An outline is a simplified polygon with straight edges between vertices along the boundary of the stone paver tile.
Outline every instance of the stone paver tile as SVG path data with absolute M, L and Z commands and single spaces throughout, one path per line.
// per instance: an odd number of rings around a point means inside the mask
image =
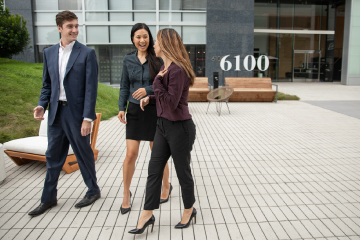
M 239 240 L 243 239 L 238 226 L 237 224 L 227 224 L 227 228 L 231 239 L 239 239 Z
M 278 236 L 277 238 L 276 234 L 269 223 L 267 222 L 266 222 L 259 223 L 260 226 L 262 230 L 266 237 L 266 239 L 270 240 L 274 239 L 278 239 Z
M 67 229 L 65 228 L 56 228 L 54 232 L 50 239 L 51 240 L 61 240 L 67 231 Z
M 85 239 L 83 240 L 87 239 L 89 233 L 91 229 L 90 228 L 86 228 L 82 227 L 80 228 L 79 228 L 76 235 L 73 239 L 76 240 L 81 240 Z
M 227 225 L 223 224 L 215 224 L 216 228 L 219 238 L 219 239 L 223 240 L 221 239 L 227 240 L 231 240 L 230 234 L 229 232 L 229 228 L 228 230 Z
M 111 240 L 116 240 L 120 238 L 122 239 L 122 237 L 124 233 L 124 227 L 114 227 L 111 237 Z
M 275 232 L 279 239 L 289 239 L 289 236 L 288 235 L 281 224 L 279 223 L 281 222 L 271 222 L 268 224 L 270 224 L 272 228 Z
M 38 239 L 40 235 L 41 235 L 44 230 L 45 229 L 33 229 L 29 235 L 28 235 L 26 239 L 32 240 L 33 239 Z
M 207 238 L 205 239 L 210 240 L 217 240 L 222 238 L 220 238 L 221 234 L 219 237 L 216 227 L 213 225 L 204 225 Z
M 45 229 L 41 234 L 39 237 L 39 239 L 50 239 L 54 233 L 56 229 Z
M 17 235 L 15 236 L 16 235 L 10 236 L 10 235 L 6 237 L 2 238 L 3 239 L 8 239 L 23 240 L 27 238 L 33 230 L 31 229 L 12 229 L 8 232 L 14 233 L 13 234 L 17 232 L 18 231 Z M 14 230 L 16 231 L 13 231 Z

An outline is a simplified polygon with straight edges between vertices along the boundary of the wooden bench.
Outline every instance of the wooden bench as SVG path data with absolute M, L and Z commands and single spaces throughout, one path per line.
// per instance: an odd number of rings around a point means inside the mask
M 228 101 L 235 102 L 270 102 L 274 101 L 277 102 L 277 94 L 278 86 L 272 83 L 270 78 L 252 78 L 230 77 L 225 77 L 225 84 L 233 88 L 235 90 Z M 272 90 L 272 85 L 276 86 L 276 90 Z
M 194 85 L 189 88 L 189 91 L 188 102 L 206 102 L 207 100 L 207 94 L 209 93 L 209 89 L 208 78 L 206 77 L 196 77 L 194 81 Z
M 46 162 L 46 157 L 44 153 L 44 155 L 34 154 L 17 151 L 5 150 L 4 152 L 8 155 L 13 162 L 19 166 L 27 163 L 31 160 L 34 160 Z M 94 120 L 91 134 L 91 147 L 94 153 L 95 162 L 97 160 L 98 154 L 99 151 L 95 149 L 96 142 L 102 113 L 96 113 L 97 118 L 98 119 Z M 74 154 L 71 154 L 67 156 L 67 157 L 62 169 L 68 174 L 73 172 L 79 169 L 79 167 L 76 158 Z M 6 146 L 6 143 L 3 145 Z M 14 140 L 12 141 L 16 141 L 18 140 Z

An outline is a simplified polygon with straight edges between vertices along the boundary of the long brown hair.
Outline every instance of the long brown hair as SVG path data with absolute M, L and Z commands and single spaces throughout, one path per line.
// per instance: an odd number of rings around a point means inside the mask
M 173 29 L 169 28 L 165 28 L 158 31 L 157 35 L 157 39 L 159 43 L 160 48 L 166 57 L 184 70 L 190 79 L 190 86 L 192 86 L 194 82 L 195 76 L 189 57 L 187 52 L 178 33 Z
M 148 58 L 149 70 L 151 81 L 152 82 L 160 70 L 162 64 L 159 58 L 157 58 L 153 47 L 154 45 L 154 41 L 150 30 L 148 26 L 144 23 L 136 23 L 132 28 L 130 37 L 133 44 L 135 47 L 133 40 L 135 32 L 141 29 L 145 29 L 148 33 L 149 37 L 149 45 L 147 49 L 148 54 Z

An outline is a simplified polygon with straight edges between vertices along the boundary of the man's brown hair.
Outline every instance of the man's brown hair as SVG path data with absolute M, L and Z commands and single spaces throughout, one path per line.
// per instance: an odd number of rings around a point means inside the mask
M 65 11 L 58 13 L 56 16 L 56 22 L 57 26 L 63 27 L 61 26 L 63 25 L 65 21 L 71 21 L 75 19 L 79 19 L 78 18 L 73 12 L 69 11 Z

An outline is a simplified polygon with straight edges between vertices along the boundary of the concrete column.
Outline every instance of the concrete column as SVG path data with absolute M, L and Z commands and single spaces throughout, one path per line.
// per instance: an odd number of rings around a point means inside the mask
M 32 5 L 32 1 L 28 0 L 5 0 L 5 6 L 9 9 L 10 13 L 11 14 L 16 15 L 14 14 L 22 15 L 27 22 L 27 28 L 30 35 L 30 37 L 31 41 L 28 47 L 24 52 L 17 55 L 13 55 L 12 59 L 17 60 L 33 63 L 35 62 L 35 44 L 34 33 L 33 20 Z
M 346 0 L 345 7 L 345 12 L 344 35 L 343 47 L 342 68 L 341 83 L 345 85 L 360 85 L 360 20 L 360 0 Z
M 224 72 L 225 77 L 231 76 L 246 77 L 252 77 L 254 72 L 249 72 L 243 69 L 243 59 L 248 55 L 253 55 L 254 45 L 254 0 L 228 0 L 224 1 L 212 0 L 207 0 L 207 14 L 206 37 L 206 75 L 209 79 L 209 83 L 212 84 L 213 72 L 219 72 L 219 84 L 223 85 L 223 76 L 218 56 L 230 55 L 228 59 L 232 64 L 232 68 L 229 72 Z M 241 59 L 240 63 L 241 71 L 235 71 L 235 56 L 240 55 Z

